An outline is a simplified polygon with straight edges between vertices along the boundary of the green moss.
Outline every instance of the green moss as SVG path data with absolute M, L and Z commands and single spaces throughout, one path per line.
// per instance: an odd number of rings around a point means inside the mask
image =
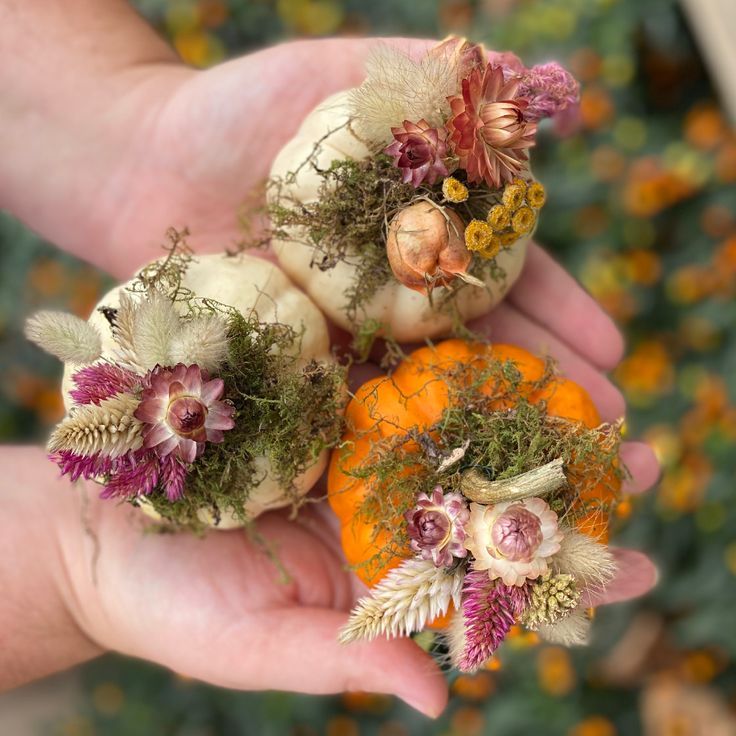
M 268 459 L 275 477 L 285 490 L 286 499 L 296 508 L 302 500 L 293 486 L 295 478 L 316 461 L 322 451 L 337 444 L 341 431 L 343 369 L 313 361 L 301 366 L 297 357 L 301 351 L 301 335 L 290 327 L 282 324 L 262 323 L 233 311 L 229 317 L 229 358 L 218 374 L 225 384 L 224 397 L 235 406 L 235 428 L 226 432 L 222 444 L 206 444 L 205 453 L 190 467 L 183 498 L 175 503 L 168 502 L 162 493 L 154 493 L 149 499 L 158 513 L 170 521 L 191 526 L 201 525 L 197 518 L 197 510 L 207 508 L 217 517 L 220 510 L 229 510 L 245 524 L 248 520 L 242 508 L 263 478 L 255 464 L 255 458 L 262 456 Z
M 492 361 L 481 369 L 472 365 L 456 365 L 445 375 L 450 398 L 448 407 L 437 422 L 425 428 L 409 427 L 398 435 L 385 439 L 376 439 L 366 460 L 348 473 L 368 484 L 368 491 L 357 511 L 358 517 L 374 527 L 374 539 L 385 533 L 389 540 L 375 557 L 362 563 L 370 568 L 384 559 L 405 552 L 407 542 L 403 515 L 414 506 L 418 493 L 428 493 L 439 483 L 446 492 L 459 491 L 463 473 L 470 468 L 481 470 L 490 481 L 513 477 L 558 458 L 564 460 L 571 483 L 570 487 L 546 499 L 557 513 L 571 523 L 591 510 L 602 509 L 599 499 L 586 500 L 593 487 L 608 480 L 614 484 L 625 472 L 618 463 L 620 437 L 617 427 L 605 425 L 592 429 L 581 424 L 549 415 L 545 401 L 531 403 L 527 397 L 550 386 L 556 376 L 550 364 L 541 379 L 533 383 L 525 382 L 512 362 Z M 463 458 L 444 472 L 437 471 L 440 464 L 453 450 L 467 446 Z M 380 406 L 376 405 L 373 413 L 378 423 Z M 353 448 L 347 447 L 341 451 L 349 454 Z

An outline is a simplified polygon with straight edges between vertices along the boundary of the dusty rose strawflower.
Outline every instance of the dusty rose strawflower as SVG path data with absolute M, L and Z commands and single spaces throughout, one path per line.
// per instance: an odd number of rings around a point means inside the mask
M 153 449 L 161 457 L 174 452 L 185 462 L 191 463 L 203 452 L 205 441 L 219 443 L 224 439 L 223 432 L 232 428 L 234 407 L 219 400 L 223 393 L 224 385 L 221 379 L 208 380 L 197 365 L 179 364 L 172 369 L 158 366 L 146 375 L 145 384 L 149 387 L 144 390 L 141 402 L 135 413 L 135 417 L 144 423 L 144 448 Z
M 505 82 L 502 66 L 489 64 L 484 70 L 474 69 L 468 77 L 462 81 L 462 94 L 450 98 L 451 116 L 447 124 L 450 144 L 460 163 L 460 167 L 466 169 L 469 183 L 485 182 L 490 188 L 497 188 L 520 174 L 528 157 L 526 150 L 535 144 L 536 124 L 525 120 L 524 112 L 528 103 L 518 95 L 519 78 L 512 78 Z
M 412 550 L 420 554 L 422 559 L 432 560 L 437 567 L 446 567 L 451 565 L 454 558 L 462 558 L 468 555 L 464 543 L 466 536 L 464 527 L 469 518 L 467 503 L 459 493 L 444 494 L 441 487 L 437 486 L 433 491 L 431 498 L 424 493 L 419 496 L 416 507 L 405 514 Z
M 528 105 L 524 111 L 524 119 L 530 122 L 536 122 L 546 117 L 552 117 L 567 109 L 576 105 L 579 100 L 579 87 L 578 83 L 571 74 L 555 61 L 543 64 L 537 65 L 525 71 L 521 77 L 518 90 L 518 95 L 528 100 Z
M 464 644 L 457 666 L 461 671 L 471 672 L 477 670 L 490 659 L 527 605 L 529 596 L 526 588 L 509 586 L 499 581 L 491 581 L 485 571 L 471 570 L 466 574 L 464 582 L 462 613 L 465 625 Z
M 474 569 L 487 571 L 491 579 L 500 578 L 506 585 L 521 586 L 529 579 L 536 579 L 548 571 L 547 559 L 559 550 L 563 536 L 558 526 L 558 518 L 545 501 L 539 498 L 530 498 L 519 501 L 501 503 L 488 507 L 473 502 L 470 507 L 470 520 L 466 528 L 468 536 L 464 544 L 475 558 Z
M 403 181 L 417 187 L 424 182 L 431 186 L 440 178 L 449 175 L 448 170 L 443 160 L 447 156 L 446 131 L 432 128 L 426 120 L 422 119 L 417 123 L 405 120 L 402 127 L 393 127 L 392 131 L 395 140 L 385 149 L 385 153 L 394 158 L 394 165 L 401 170 Z

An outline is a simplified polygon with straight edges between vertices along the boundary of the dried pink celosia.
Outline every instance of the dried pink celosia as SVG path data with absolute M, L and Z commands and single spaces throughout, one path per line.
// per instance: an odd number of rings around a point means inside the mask
M 469 570 L 464 579 L 462 613 L 465 626 L 464 645 L 460 660 L 456 663 L 460 670 L 470 672 L 476 670 L 489 660 L 528 604 L 528 591 L 524 588 L 506 585 L 499 581 L 492 581 L 485 570 Z
M 479 183 L 483 180 L 489 187 L 496 188 L 520 175 L 528 157 L 526 150 L 534 145 L 536 124 L 526 120 L 524 114 L 528 102 L 518 94 L 519 78 L 504 79 L 503 66 L 490 64 L 482 70 L 475 68 L 467 78 L 462 81 L 462 94 L 450 98 L 451 116 L 447 123 L 450 145 L 459 159 L 461 168 L 466 169 L 469 183 Z
M 134 390 L 141 382 L 143 378 L 128 370 L 106 362 L 102 362 L 83 367 L 71 376 L 76 388 L 70 390 L 70 395 L 77 404 L 98 404 L 103 400 L 121 392 Z
M 527 100 L 528 104 L 524 111 L 524 119 L 530 122 L 536 122 L 546 117 L 554 117 L 563 111 L 576 105 L 579 100 L 579 85 L 572 75 L 557 62 L 550 62 L 544 64 L 536 65 L 522 73 L 520 80 L 517 94 Z
M 232 417 L 235 408 L 219 399 L 225 389 L 222 379 L 208 379 L 197 365 L 179 364 L 172 369 L 158 366 L 147 374 L 141 402 L 134 416 L 145 424 L 144 433 L 144 447 L 155 451 L 161 457 L 174 452 L 185 462 L 191 463 L 203 452 L 205 441 L 220 443 L 224 437 L 223 432 L 232 428 L 234 424 Z

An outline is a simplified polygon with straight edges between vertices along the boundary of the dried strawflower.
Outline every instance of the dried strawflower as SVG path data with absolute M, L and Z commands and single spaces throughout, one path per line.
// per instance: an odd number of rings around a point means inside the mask
M 469 195 L 468 189 L 464 184 L 454 177 L 448 177 L 443 180 L 442 189 L 443 197 L 448 201 L 452 203 L 461 203 L 467 200 Z
M 579 99 L 579 85 L 572 75 L 557 62 L 551 62 L 543 64 L 536 65 L 522 74 L 519 85 L 518 94 L 528 100 L 528 105 L 524 111 L 524 116 L 527 121 L 536 122 L 545 117 L 552 117 L 576 104 Z
M 543 207 L 546 201 L 546 191 L 543 185 L 539 182 L 535 181 L 529 185 L 526 195 L 527 202 L 533 209 L 539 209 Z
M 483 666 L 493 655 L 527 605 L 528 594 L 525 588 L 506 585 L 499 581 L 491 581 L 485 571 L 471 570 L 466 574 L 463 589 L 463 600 L 461 614 L 455 616 L 451 626 L 450 637 L 450 655 L 456 667 L 465 672 L 472 672 Z
M 489 212 L 487 218 L 488 223 L 494 231 L 502 231 L 509 227 L 511 220 L 511 213 L 508 207 L 502 204 L 497 204 L 492 207 Z
M 111 397 L 100 400 L 98 404 L 78 405 L 56 428 L 48 441 L 48 452 L 55 453 L 67 450 L 82 456 L 98 455 L 114 457 L 139 449 L 142 444 L 142 423 L 134 416 L 140 402 L 135 395 L 128 393 L 118 393 Z
M 462 94 L 450 98 L 451 114 L 447 126 L 453 151 L 459 158 L 461 168 L 465 169 L 470 183 L 485 182 L 488 186 L 495 189 L 519 175 L 528 159 L 526 150 L 535 144 L 536 125 L 525 120 L 524 111 L 528 103 L 517 94 L 519 80 L 514 78 L 504 81 L 503 67 L 489 63 L 485 69 L 474 69 L 468 77 L 462 81 Z
M 498 252 L 500 248 L 500 242 L 490 225 L 486 222 L 481 220 L 473 219 L 468 225 L 465 230 L 464 237 L 466 246 L 469 251 L 478 252 L 483 258 L 493 258 Z
M 437 286 L 446 286 L 457 277 L 468 279 L 467 271 L 473 258 L 462 239 L 463 223 L 459 215 L 453 210 L 425 202 L 417 202 L 399 211 L 390 222 L 386 242 L 386 253 L 392 270 L 397 280 L 404 285 L 421 293 L 427 293 Z
M 408 635 L 423 628 L 429 622 L 446 613 L 451 603 L 459 609 L 465 571 L 461 566 L 451 571 L 437 567 L 431 560 L 407 559 L 398 567 L 393 569 L 370 591 L 370 595 L 361 599 L 351 613 L 348 623 L 340 632 L 339 639 L 342 644 L 360 639 L 369 640 L 381 635 L 395 636 Z
M 411 541 L 410 545 L 412 550 L 420 555 L 422 559 L 431 559 L 437 567 L 450 567 L 455 558 L 463 558 L 468 555 L 463 543 L 466 537 L 465 526 L 470 516 L 467 503 L 461 494 L 457 493 L 444 494 L 440 485 L 433 490 L 431 497 L 423 493 L 418 498 L 415 508 L 406 512 L 407 532 Z
M 524 206 L 518 209 L 514 214 L 511 221 L 512 229 L 519 235 L 523 235 L 529 233 L 533 228 L 536 222 L 536 216 L 533 210 L 530 207 Z
M 26 337 L 47 352 L 55 356 L 64 362 L 80 364 L 92 363 L 100 356 L 102 347 L 100 334 L 92 325 L 78 317 L 67 313 L 51 311 L 40 311 L 27 320 L 25 327 L 25 333 Z
M 529 579 L 536 579 L 548 571 L 548 558 L 559 551 L 563 535 L 559 529 L 557 516 L 543 499 L 532 497 L 520 501 L 499 503 L 493 506 L 484 506 L 473 502 L 470 506 L 470 521 L 466 529 L 468 536 L 464 544 L 475 558 L 474 569 L 487 571 L 491 579 L 500 578 L 506 585 L 521 586 Z
M 573 576 L 568 574 L 560 573 L 554 575 L 548 572 L 542 578 L 528 586 L 529 594 L 529 601 L 522 617 L 522 623 L 531 630 L 536 630 L 543 624 L 554 624 L 569 615 L 579 604 L 581 595 Z
M 385 149 L 385 153 L 394 159 L 393 163 L 402 173 L 403 183 L 410 183 L 416 188 L 425 181 L 430 186 L 434 185 L 440 177 L 447 176 L 449 172 L 444 162 L 447 153 L 446 138 L 446 130 L 434 128 L 422 118 L 417 124 L 405 119 L 402 127 L 392 127 L 391 130 L 395 140 Z
M 145 383 L 148 387 L 144 390 L 140 404 L 135 413 L 135 418 L 144 423 L 144 446 L 155 451 L 160 457 L 174 452 L 185 461 L 191 463 L 203 452 L 205 441 L 217 443 L 223 441 L 223 431 L 231 429 L 235 425 L 232 417 L 234 410 L 232 406 L 219 400 L 225 390 L 222 379 L 208 380 L 197 365 L 179 364 L 172 369 L 157 367 L 146 376 Z
M 505 187 L 502 196 L 502 201 L 505 206 L 513 212 L 523 205 L 526 192 L 526 187 L 523 181 L 519 180 L 515 180 Z

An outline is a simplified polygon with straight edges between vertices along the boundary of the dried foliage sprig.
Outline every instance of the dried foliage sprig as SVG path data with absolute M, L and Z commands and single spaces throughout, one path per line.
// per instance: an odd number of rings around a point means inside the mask
M 613 579 L 617 569 L 615 559 L 607 546 L 582 533 L 567 528 L 562 539 L 560 549 L 551 561 L 552 570 L 556 573 L 568 574 L 573 576 L 580 592 L 590 595 L 600 594 Z
M 537 630 L 540 637 L 548 642 L 568 646 L 584 645 L 589 641 L 591 625 L 591 620 L 584 608 L 576 608 L 567 616 L 552 624 L 541 624 Z
M 91 363 L 100 357 L 102 347 L 100 334 L 94 327 L 84 320 L 71 314 L 54 311 L 39 311 L 26 321 L 25 336 L 47 352 L 66 362 L 77 364 L 86 364 Z
M 432 560 L 407 559 L 398 567 L 389 572 L 383 580 L 373 588 L 370 595 L 360 600 L 351 614 L 350 619 L 339 635 L 340 642 L 345 644 L 359 639 L 369 640 L 381 635 L 392 637 L 411 634 L 424 628 L 426 624 L 435 618 L 446 613 L 451 602 L 459 608 L 465 567 L 460 566 L 451 571 L 436 567 Z
M 445 54 L 427 54 L 417 62 L 395 47 L 380 45 L 371 55 L 366 64 L 366 81 L 350 93 L 350 110 L 357 133 L 378 147 L 392 140 L 391 127 L 400 125 L 405 120 L 416 121 L 423 119 L 435 127 L 442 125 L 449 114 L 448 98 L 457 92 L 459 82 L 456 57 Z
M 49 452 L 54 453 L 68 450 L 78 455 L 92 456 L 96 454 L 113 457 L 137 450 L 142 446 L 142 423 L 133 416 L 139 404 L 139 398 L 129 393 L 121 393 L 103 400 L 98 405 L 90 404 L 79 406 L 57 426 L 50 438 L 48 445 Z

